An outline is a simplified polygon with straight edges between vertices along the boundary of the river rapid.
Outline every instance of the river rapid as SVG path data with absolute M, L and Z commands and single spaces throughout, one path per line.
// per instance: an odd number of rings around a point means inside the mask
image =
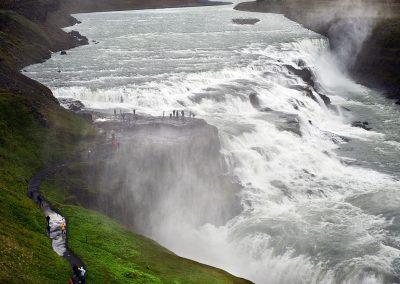
M 400 278 L 400 132 L 400 109 L 376 91 L 354 83 L 340 68 L 334 56 L 330 54 L 328 40 L 279 15 L 239 12 L 228 6 L 81 14 L 75 15 L 83 23 L 67 29 L 77 30 L 89 38 L 91 44 L 67 51 L 67 55 L 54 54 L 47 62 L 26 68 L 26 74 L 50 87 L 56 97 L 80 99 L 88 108 L 111 111 L 115 108 L 130 110 L 136 109 L 137 113 L 160 116 L 164 110 L 167 115 L 175 108 L 190 111 L 218 128 L 222 154 L 227 164 L 227 173 L 243 186 L 239 196 L 243 211 L 221 226 L 210 224 L 195 226 L 187 222 L 159 224 L 159 230 L 150 236 L 179 255 L 221 268 L 257 283 L 394 283 Z M 238 17 L 256 17 L 261 21 L 254 25 L 235 25 L 230 19 Z M 303 79 L 293 68 L 311 70 L 312 82 Z M 370 131 L 350 125 L 354 121 L 369 121 Z M 319 94 L 328 96 L 333 106 L 327 106 Z M 219 206 L 211 200 L 209 206 Z

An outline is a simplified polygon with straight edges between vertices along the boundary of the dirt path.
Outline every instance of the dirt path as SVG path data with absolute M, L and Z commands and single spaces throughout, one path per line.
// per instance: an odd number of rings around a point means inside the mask
M 30 181 L 28 187 L 28 194 L 31 199 L 42 209 L 45 215 L 50 217 L 49 222 L 49 226 L 48 235 L 52 242 L 52 246 L 54 251 L 60 256 L 64 257 L 70 264 L 72 269 L 75 266 L 82 267 L 86 270 L 83 262 L 68 249 L 67 234 L 67 230 L 68 226 L 65 218 L 56 212 L 51 209 L 51 204 L 50 204 L 44 200 L 43 196 L 41 196 L 39 192 L 42 181 L 62 168 L 65 164 L 54 167 L 49 167 L 42 170 L 37 173 Z M 66 226 L 65 234 L 63 233 L 61 227 L 63 222 Z M 72 277 L 75 283 L 84 283 L 83 281 L 79 282 L 76 277 Z

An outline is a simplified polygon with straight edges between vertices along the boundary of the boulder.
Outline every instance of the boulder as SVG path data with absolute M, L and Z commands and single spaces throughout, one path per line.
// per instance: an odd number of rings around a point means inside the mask
M 66 55 L 68 53 L 64 50 L 63 49 L 60 53 L 60 55 Z
M 89 43 L 88 39 L 84 36 L 79 33 L 78 31 L 73 30 L 69 32 L 69 35 L 76 41 L 80 44 L 83 45 L 85 45 Z
M 232 22 L 235 24 L 242 25 L 253 25 L 260 21 L 259 19 L 255 18 L 235 18 L 233 20 L 232 18 Z
M 368 126 L 369 124 L 369 123 L 365 121 L 363 122 L 359 121 L 355 121 L 350 124 L 354 127 L 357 127 L 362 128 L 366 130 L 371 130 L 372 128 Z
M 260 104 L 258 96 L 258 94 L 254 92 L 252 92 L 249 96 L 250 102 L 253 107 L 258 109 L 259 107 L 260 109 Z
M 81 101 L 72 99 L 70 98 L 59 98 L 59 101 L 61 105 L 65 108 L 70 110 L 76 112 L 83 110 L 85 106 L 84 105 Z

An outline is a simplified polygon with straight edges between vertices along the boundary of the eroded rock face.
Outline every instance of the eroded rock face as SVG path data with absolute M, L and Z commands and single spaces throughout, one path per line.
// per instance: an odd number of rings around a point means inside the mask
M 220 153 L 220 144 L 217 129 L 201 120 L 187 118 L 184 124 L 181 119 L 169 119 L 147 122 L 145 118 L 137 120 L 134 129 L 121 136 L 117 133 L 117 139 L 120 144 L 120 148 L 98 171 L 97 180 L 92 181 L 102 193 L 98 197 L 96 207 L 102 208 L 108 214 L 146 235 L 159 236 L 166 230 L 175 226 L 198 226 L 205 223 L 222 224 L 237 214 L 241 210 L 237 194 L 239 186 L 233 183 L 231 178 L 225 175 L 225 164 Z

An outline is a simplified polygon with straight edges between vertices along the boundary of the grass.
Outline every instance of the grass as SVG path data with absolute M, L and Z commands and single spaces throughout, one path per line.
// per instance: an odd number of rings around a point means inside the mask
M 70 268 L 68 263 L 53 252 L 50 241 L 45 234 L 45 219 L 43 214 L 27 196 L 27 183 L 34 173 L 46 164 L 51 163 L 63 157 L 69 152 L 73 153 L 75 145 L 74 141 L 84 134 L 93 133 L 89 125 L 67 112 L 54 105 L 49 105 L 45 111 L 34 108 L 31 100 L 20 95 L 0 90 L 0 252 L 0 283 L 66 283 L 70 275 Z M 49 125 L 44 125 L 43 118 L 47 121 Z M 77 130 L 79 124 L 81 130 Z
M 0 36 L 1 40 L 0 49 L 0 58 L 4 63 L 13 68 L 18 67 L 22 67 L 26 62 L 31 63 L 37 62 L 49 56 L 49 52 L 48 51 L 51 46 L 51 42 L 46 34 L 37 24 L 18 14 L 12 11 L 4 10 L 0 10 Z
M 249 283 L 244 280 L 233 276 L 219 269 L 198 263 L 178 256 L 148 238 L 131 232 L 115 221 L 100 213 L 83 208 L 79 206 L 65 204 L 69 200 L 76 202 L 77 197 L 59 186 L 57 178 L 43 184 L 42 189 L 45 195 L 63 216 L 67 216 L 69 244 L 71 249 L 84 260 L 88 270 L 88 280 L 93 283 Z M 60 178 L 65 181 L 65 173 Z
M 45 235 L 45 216 L 27 196 L 27 187 L 29 179 L 44 166 L 72 159 L 80 153 L 87 143 L 93 143 L 95 133 L 91 126 L 83 120 L 53 104 L 37 103 L 37 99 L 29 98 L 0 89 L 0 260 L 0 283 L 66 283 L 71 273 L 70 265 L 52 250 L 50 241 Z M 63 187 L 56 180 L 43 183 L 41 190 L 46 198 L 68 219 L 69 245 L 77 256 L 81 257 L 87 266 L 89 283 L 248 283 L 221 270 L 179 257 L 151 240 L 125 229 L 122 225 L 99 213 L 79 206 L 79 198 L 76 191 L 68 191 L 68 187 Z M 69 178 L 73 185 L 85 184 L 76 173 L 77 169 L 60 176 L 64 184 Z M 67 204 L 73 201 L 75 205 Z

